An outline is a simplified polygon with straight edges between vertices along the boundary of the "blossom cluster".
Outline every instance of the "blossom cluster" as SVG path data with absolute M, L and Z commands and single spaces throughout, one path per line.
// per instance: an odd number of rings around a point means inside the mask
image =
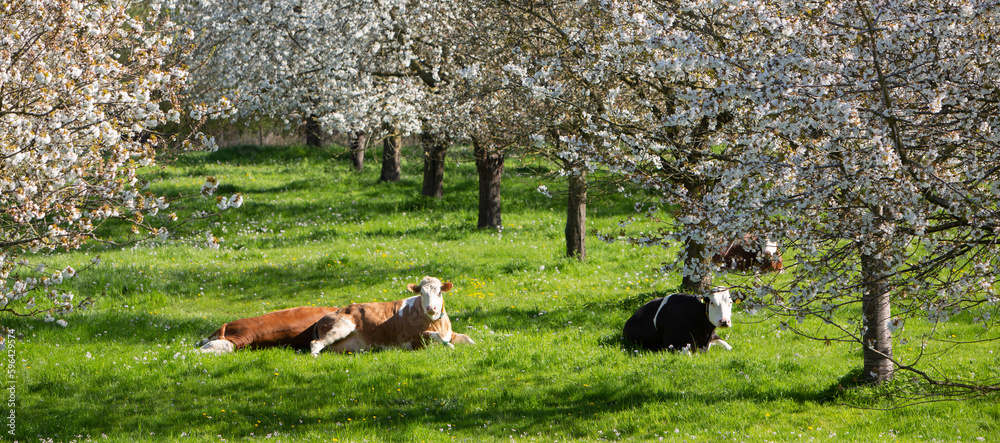
M 25 315 L 43 313 L 58 315 L 88 303 L 53 288 L 76 273 L 64 270 L 51 274 L 46 265 L 32 264 L 23 254 L 76 248 L 94 236 L 94 230 L 108 219 L 121 219 L 133 225 L 133 231 L 164 235 L 167 230 L 151 226 L 148 221 L 171 204 L 167 198 L 151 194 L 140 174 L 142 168 L 155 164 L 157 153 L 172 147 L 170 137 L 160 131 L 165 125 L 181 122 L 182 99 L 178 94 L 187 84 L 188 72 L 177 63 L 178 49 L 192 36 L 170 21 L 160 0 L 141 2 L 146 8 L 134 9 L 140 2 L 128 0 L 94 2 L 57 0 L 49 1 L 5 2 L 0 10 L 0 227 L 0 309 Z M 205 134 L 196 134 L 183 142 L 193 149 L 213 144 Z
M 1000 28 L 997 5 L 968 2 L 868 2 L 847 4 L 814 2 L 698 1 L 675 4 L 603 1 L 608 30 L 585 45 L 600 62 L 584 75 L 624 85 L 602 97 L 605 109 L 586 130 L 591 136 L 585 144 L 565 145 L 579 155 L 594 158 L 681 209 L 676 230 L 655 236 L 666 244 L 708 244 L 706 257 L 685 257 L 673 269 L 694 277 L 715 271 L 708 259 L 720 244 L 750 233 L 778 240 L 792 258 L 791 279 L 768 281 L 756 300 L 797 319 L 812 315 L 834 322 L 841 307 L 870 295 L 890 295 L 899 314 L 943 321 L 965 309 L 996 309 L 998 214 L 997 182 L 1000 178 L 1000 114 L 996 109 L 1000 63 L 990 37 Z M 857 342 L 870 330 L 867 318 L 842 331 Z M 903 319 L 883 313 L 878 321 L 891 333 L 900 331 Z M 760 276 L 750 276 L 748 286 L 760 285 Z
M 896 295 L 898 316 L 887 311 L 841 330 L 862 344 L 870 331 L 900 332 L 906 315 L 941 321 L 969 308 L 996 306 L 1000 196 L 999 69 L 994 37 L 1000 30 L 1000 6 L 970 1 L 881 1 L 846 3 L 757 0 L 694 0 L 681 3 L 613 0 L 488 2 L 479 0 L 413 2 L 384 0 L 374 2 L 189 0 L 178 9 L 182 22 L 206 32 L 194 64 L 205 66 L 192 84 L 207 97 L 228 97 L 241 114 L 319 120 L 327 130 L 419 132 L 472 141 L 478 152 L 515 147 L 545 154 L 578 183 L 599 168 L 609 172 L 620 188 L 639 187 L 653 206 L 674 208 L 674 227 L 633 235 L 637 245 L 683 245 L 686 253 L 664 268 L 704 284 L 718 270 L 709 259 L 717 247 L 748 234 L 779 242 L 787 252 L 790 278 L 764 282 L 756 275 L 739 284 L 761 288 L 750 301 L 799 320 L 811 315 L 835 322 L 844 305 L 872 296 Z
M 405 27 L 409 17 L 423 17 L 425 7 L 400 0 L 349 3 L 318 1 L 307 2 L 269 1 L 250 3 L 238 0 L 194 0 L 180 3 L 175 13 L 179 21 L 189 28 L 203 30 L 191 63 L 199 66 L 189 87 L 193 94 L 215 103 L 224 98 L 231 106 L 226 115 L 275 118 L 289 125 L 314 117 L 329 132 L 378 131 L 388 126 L 401 133 L 420 132 L 422 111 L 439 103 L 421 78 L 411 73 L 418 49 L 411 31 Z

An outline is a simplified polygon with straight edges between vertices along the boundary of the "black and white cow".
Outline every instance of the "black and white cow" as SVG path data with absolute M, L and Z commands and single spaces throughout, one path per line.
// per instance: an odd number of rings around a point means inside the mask
M 642 306 L 625 322 L 623 332 L 626 339 L 650 350 L 673 350 L 707 351 L 713 343 L 728 350 L 733 348 L 715 333 L 716 327 L 725 328 L 731 326 L 731 313 L 732 301 L 728 288 L 718 288 L 706 297 L 680 293 L 653 300 Z

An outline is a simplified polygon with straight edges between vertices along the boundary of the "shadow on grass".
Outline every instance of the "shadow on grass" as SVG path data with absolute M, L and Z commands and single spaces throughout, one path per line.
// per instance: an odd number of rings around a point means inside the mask
M 189 347 L 194 348 L 195 343 L 208 335 L 221 325 L 213 319 L 203 318 L 168 316 L 134 310 L 117 310 L 109 312 L 88 312 L 71 318 L 74 335 L 78 333 L 80 342 L 107 342 L 125 344 L 168 342 L 183 339 L 191 342 Z
M 422 169 L 422 152 L 419 147 L 408 147 L 404 151 L 407 160 L 404 164 L 405 175 L 402 181 L 395 183 L 385 183 L 377 180 L 378 174 L 371 171 L 363 177 L 352 172 L 343 176 L 365 189 L 363 201 L 358 209 L 378 213 L 385 213 L 390 210 L 411 212 L 435 209 L 443 213 L 456 210 L 475 210 L 478 181 L 474 166 L 466 162 L 450 161 L 446 167 L 444 183 L 444 197 L 439 199 L 420 196 Z M 184 175 L 204 176 L 211 175 L 210 163 L 221 163 L 238 166 L 243 165 L 282 164 L 292 162 L 304 162 L 347 165 L 350 159 L 344 148 L 336 147 L 317 149 L 304 146 L 280 147 L 242 145 L 223 149 L 208 154 L 184 156 L 177 160 L 176 165 L 192 169 Z M 221 194 L 241 192 L 252 197 L 255 193 L 269 193 L 322 188 L 326 186 L 322 177 L 294 181 L 288 184 L 268 189 L 256 190 L 222 183 L 217 192 Z M 515 193 L 520 207 L 530 209 L 565 206 L 565 198 L 552 199 L 523 186 L 511 188 L 509 180 L 502 192 Z M 616 193 L 593 199 L 589 209 L 605 214 L 624 217 L 636 214 L 631 203 Z M 542 175 L 551 172 L 551 165 L 525 165 L 508 167 L 511 173 L 519 175 Z M 408 189 L 413 197 L 403 203 L 386 201 L 386 192 L 397 193 L 400 187 Z M 328 176 L 335 173 L 328 167 L 324 169 Z M 518 207 L 508 207 L 508 211 L 518 211 Z
M 148 379 L 125 370 L 93 376 L 89 384 L 81 387 L 59 376 L 45 377 L 27 388 L 43 397 L 60 398 L 37 406 L 28 433 L 67 438 L 80 434 L 113 435 L 119 438 L 160 438 L 164 436 L 201 435 L 235 438 L 261 437 L 276 432 L 289 438 L 301 434 L 362 435 L 376 433 L 386 441 L 410 441 L 415 434 L 431 431 L 485 429 L 480 435 L 505 436 L 509 434 L 553 438 L 553 430 L 577 438 L 594 438 L 592 424 L 606 419 L 602 416 L 633 411 L 641 413 L 651 407 L 679 402 L 720 407 L 741 402 L 765 402 L 777 397 L 802 402 L 817 401 L 820 393 L 802 390 L 773 391 L 765 387 L 750 387 L 737 391 L 718 392 L 664 391 L 638 375 L 596 381 L 590 385 L 501 383 L 489 385 L 489 392 L 468 392 L 462 388 L 467 379 L 495 379 L 497 372 L 483 363 L 437 374 L 419 366 L 396 364 L 377 372 L 367 372 L 360 382 L 352 381 L 351 370 L 380 354 L 354 356 L 324 355 L 317 360 L 282 349 L 232 356 L 202 358 L 200 363 L 168 361 Z M 295 359 L 299 370 L 275 369 L 277 360 Z M 396 389 L 402 379 L 409 382 L 402 391 Z M 631 431 L 622 428 L 625 437 Z
M 31 405 L 35 412 L 27 433 L 66 438 L 81 434 L 142 438 L 190 435 L 221 436 L 225 438 L 258 437 L 277 432 L 285 436 L 347 433 L 354 435 L 393 429 L 384 440 L 403 441 L 432 429 L 490 428 L 482 433 L 495 436 L 519 433 L 552 437 L 553 428 L 576 439 L 592 437 L 594 423 L 602 422 L 604 415 L 647 410 L 662 404 L 722 405 L 781 400 L 822 403 L 831 401 L 833 388 L 820 391 L 755 385 L 721 391 L 684 392 L 658 389 L 641 373 L 599 379 L 587 386 L 547 382 L 485 384 L 486 393 L 463 391 L 463 381 L 470 379 L 490 380 L 520 372 L 517 367 L 505 367 L 505 361 L 529 369 L 535 363 L 507 358 L 474 357 L 460 370 L 432 370 L 408 363 L 423 361 L 418 353 L 386 355 L 390 365 L 360 377 L 362 384 L 351 380 L 351 371 L 372 364 L 382 353 L 348 356 L 326 354 L 317 359 L 286 349 L 244 352 L 218 357 L 192 355 L 186 360 L 156 361 L 157 369 L 133 372 L 125 365 L 113 365 L 109 372 L 89 376 L 86 386 L 60 374 L 41 375 L 24 388 L 41 398 L 59 399 Z M 84 343 L 102 341 L 150 345 L 179 336 L 192 338 L 190 346 L 219 326 L 211 320 L 129 312 L 89 313 L 86 321 L 73 322 Z M 566 329 L 569 323 L 596 322 L 587 309 L 546 311 L 506 308 L 488 311 L 478 310 L 463 313 L 463 321 L 491 324 L 492 328 L 524 331 Z M 596 308 L 625 310 L 649 297 L 646 293 L 616 302 L 589 304 Z M 768 371 L 774 368 L 736 359 L 726 364 L 724 371 Z M 402 379 L 419 388 L 411 392 L 391 393 Z M 602 344 L 610 347 L 620 344 L 617 335 L 604 336 Z M 124 361 L 133 365 L 133 356 L 124 355 Z M 175 352 L 172 348 L 161 356 Z
M 323 148 L 313 148 L 302 145 L 285 147 L 250 145 L 239 145 L 220 149 L 214 152 L 201 155 L 188 155 L 179 157 L 175 163 L 179 166 L 195 166 L 208 162 L 219 162 L 237 165 L 250 165 L 273 164 L 304 160 L 317 161 L 324 161 L 336 159 L 350 159 L 343 148 L 334 146 Z
M 536 307 L 525 308 L 505 307 L 488 310 L 477 309 L 464 312 L 463 319 L 470 323 L 489 325 L 492 329 L 515 331 L 521 331 L 538 329 L 551 331 L 572 328 L 585 324 L 594 327 L 611 326 L 619 330 L 624 321 L 617 321 L 622 317 L 627 318 L 635 309 L 652 299 L 661 296 L 657 293 L 643 293 L 608 301 L 583 303 L 578 306 L 547 308 L 543 309 Z M 601 345 L 616 345 L 616 341 L 608 337 Z

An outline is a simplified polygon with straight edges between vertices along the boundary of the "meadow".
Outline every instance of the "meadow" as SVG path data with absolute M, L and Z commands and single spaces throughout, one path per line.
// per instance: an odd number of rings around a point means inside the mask
M 168 239 L 145 241 L 121 249 L 98 245 L 45 259 L 82 268 L 97 254 L 102 262 L 70 281 L 78 296 L 94 296 L 94 307 L 67 317 L 68 327 L 33 319 L 2 319 L 18 333 L 3 357 L 15 358 L 13 437 L 4 430 L 4 438 L 25 441 L 662 441 L 997 441 L 1000 437 L 997 397 L 898 406 L 887 388 L 843 389 L 843 380 L 862 365 L 857 346 L 813 341 L 782 330 L 779 321 L 735 309 L 735 327 L 719 332 L 735 349 L 695 354 L 638 352 L 620 341 L 621 326 L 638 305 L 677 288 L 680 277 L 658 271 L 677 251 L 589 240 L 587 261 L 565 258 L 563 182 L 542 176 L 550 166 L 530 159 L 510 159 L 503 181 L 503 229 L 476 230 L 477 177 L 472 162 L 449 162 L 442 200 L 419 196 L 422 163 L 417 150 L 406 149 L 401 183 L 378 183 L 378 163 L 370 157 L 363 173 L 354 172 L 342 150 L 245 146 L 184 157 L 171 167 L 150 172 L 156 191 L 196 193 L 207 175 L 219 178 L 219 195 L 244 194 L 244 206 L 213 218 L 186 224 Z M 294 306 L 392 300 L 407 297 L 405 285 L 431 274 L 456 285 L 444 298 L 455 329 L 474 337 L 478 345 L 449 349 L 437 346 L 414 352 L 392 350 L 348 355 L 323 354 L 316 358 L 284 348 L 216 356 L 197 353 L 194 345 L 224 322 Z M 935 366 L 963 371 L 997 371 L 1000 356 L 988 345 L 939 355 Z M 597 199 L 588 206 L 588 228 L 611 230 L 635 210 L 625 194 Z M 954 334 L 980 334 L 971 321 L 953 323 Z M 222 240 L 219 249 L 208 248 L 208 232 Z M 535 190 L 541 183 L 556 193 L 551 199 Z M 628 229 L 650 227 L 639 221 Z

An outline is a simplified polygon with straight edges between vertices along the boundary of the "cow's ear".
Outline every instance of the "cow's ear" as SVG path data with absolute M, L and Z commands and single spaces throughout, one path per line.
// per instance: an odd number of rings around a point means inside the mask
M 453 287 L 453 284 L 450 282 L 443 282 L 441 286 L 441 292 L 446 292 L 450 291 Z
M 420 294 L 420 287 L 415 284 L 411 283 L 407 285 L 407 289 L 412 292 L 418 294 Z

